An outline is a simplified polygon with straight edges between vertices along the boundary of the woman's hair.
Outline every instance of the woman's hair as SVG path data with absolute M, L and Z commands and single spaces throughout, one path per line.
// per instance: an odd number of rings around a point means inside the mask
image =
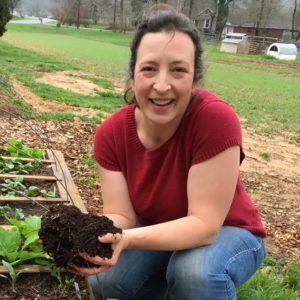
M 185 15 L 176 11 L 171 7 L 167 5 L 157 5 L 152 7 L 139 24 L 138 24 L 134 34 L 130 49 L 131 49 L 131 56 L 129 62 L 129 69 L 128 71 L 130 80 L 134 77 L 134 73 L 137 57 L 137 50 L 144 35 L 148 33 L 167 32 L 181 32 L 187 34 L 192 39 L 195 49 L 194 72 L 194 82 L 198 82 L 202 77 L 203 66 L 202 65 L 202 54 L 203 52 L 201 44 L 200 32 L 192 21 Z M 135 98 L 133 94 L 130 100 L 127 98 L 131 90 L 129 87 L 125 93 L 124 98 L 127 103 L 136 103 Z

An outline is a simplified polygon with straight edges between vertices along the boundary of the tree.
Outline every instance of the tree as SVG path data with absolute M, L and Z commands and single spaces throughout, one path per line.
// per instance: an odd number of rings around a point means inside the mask
M 12 17 L 12 16 L 9 11 L 9 4 L 8 0 L 1 0 L 0 5 L 0 36 L 2 36 L 6 30 L 6 27 L 5 27 L 8 22 Z
M 216 29 L 216 33 L 218 33 L 220 39 L 222 35 L 222 33 L 228 19 L 229 11 L 229 4 L 235 0 L 214 0 L 216 1 L 217 11 Z
M 296 41 L 300 38 L 300 32 L 298 32 L 297 36 L 295 30 L 296 25 L 296 21 L 297 9 L 298 0 L 294 0 L 294 7 L 292 17 L 292 38 L 295 42 Z M 299 19 L 299 16 L 298 17 Z
M 20 3 L 21 0 L 10 0 L 8 1 L 9 3 L 9 8 L 11 13 L 13 13 L 14 9 L 17 8 Z

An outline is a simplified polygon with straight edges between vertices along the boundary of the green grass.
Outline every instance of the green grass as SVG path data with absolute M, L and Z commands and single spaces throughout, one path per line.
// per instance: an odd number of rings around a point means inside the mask
M 10 23 L 6 25 L 8 30 L 7 34 L 12 31 L 26 32 L 45 33 L 57 35 L 74 36 L 72 37 L 86 39 L 107 43 L 108 43 L 120 46 L 128 47 L 131 41 L 132 33 L 128 33 L 112 32 L 104 29 L 103 26 L 93 25 L 89 28 L 84 28 L 80 27 L 77 31 L 77 27 L 69 27 L 69 26 L 58 28 L 55 26 L 36 24 L 24 24 Z
M 300 299 L 300 265 L 298 260 L 294 261 L 287 264 L 283 262 L 276 262 L 272 257 L 268 255 L 261 267 L 249 280 L 237 289 L 237 300 L 295 300 Z
M 80 102 L 79 96 L 48 86 L 32 83 L 34 75 L 28 75 L 29 69 L 40 72 L 37 76 L 42 76 L 41 72 L 62 69 L 78 68 L 93 72 L 97 75 L 124 78 L 126 72 L 129 53 L 130 34 L 116 33 L 105 30 L 78 29 L 66 27 L 58 28 L 54 26 L 40 25 L 9 24 L 8 30 L 2 40 L 14 45 L 36 51 L 17 50 L 15 47 L 11 53 L 8 44 L 0 43 L 0 62 L 5 60 L 5 68 L 14 74 L 40 96 L 51 99 L 56 99 L 74 105 L 88 107 L 101 107 L 107 111 L 112 112 L 120 107 L 112 95 L 110 110 L 102 103 L 92 104 L 93 98 L 84 96 Z M 248 60 L 277 62 L 274 58 L 269 58 L 265 55 L 245 55 L 220 52 L 220 43 L 208 43 L 204 43 L 205 53 L 205 87 L 227 102 L 235 109 L 242 121 L 255 128 L 258 133 L 271 135 L 282 134 L 292 137 L 296 143 L 300 144 L 300 132 L 299 87 L 300 71 L 275 68 L 271 66 L 251 64 L 246 61 Z M 101 86 L 106 83 L 100 81 L 97 77 L 84 77 Z M 300 54 L 295 62 L 284 62 L 292 65 L 300 65 Z M 70 97 L 75 99 L 70 102 Z M 24 51 L 25 56 L 20 55 Z M 106 84 L 105 88 L 110 88 Z

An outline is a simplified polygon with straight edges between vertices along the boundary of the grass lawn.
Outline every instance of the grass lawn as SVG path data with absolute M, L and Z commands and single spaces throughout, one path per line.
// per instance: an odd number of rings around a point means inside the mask
M 299 70 L 291 70 L 284 68 L 276 68 L 266 63 L 277 61 L 264 55 L 237 55 L 219 52 L 220 43 L 208 43 L 204 44 L 205 52 L 204 57 L 205 73 L 204 88 L 208 89 L 227 102 L 235 109 L 242 121 L 255 128 L 259 133 L 274 135 L 288 132 L 299 145 L 300 141 L 300 121 L 299 98 L 300 94 L 299 90 L 300 74 Z M 124 78 L 126 74 L 129 55 L 129 47 L 131 33 L 115 33 L 105 30 L 94 30 L 82 28 L 66 27 L 58 28 L 54 26 L 36 24 L 32 25 L 22 24 L 8 24 L 8 30 L 2 40 L 12 45 L 32 50 L 44 54 L 48 57 L 56 58 L 84 70 L 88 70 L 100 75 L 107 75 L 117 78 Z M 295 62 L 286 62 L 291 65 L 300 65 L 300 55 Z M 266 62 L 260 65 L 247 62 L 255 60 Z M 51 94 L 55 93 L 54 89 L 48 88 Z M 117 107 L 113 106 L 109 113 Z M 59 95 L 63 92 L 56 90 Z M 40 89 L 46 89 L 40 85 Z

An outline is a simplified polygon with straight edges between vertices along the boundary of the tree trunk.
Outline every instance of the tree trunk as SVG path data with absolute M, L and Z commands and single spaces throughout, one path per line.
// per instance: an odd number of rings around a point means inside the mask
M 78 5 L 77 10 L 77 21 L 76 25 L 77 29 L 79 29 L 80 23 L 80 14 L 81 0 L 77 0 Z
M 222 36 L 222 33 L 227 21 L 229 13 L 229 4 L 234 0 L 216 0 L 217 4 L 217 12 L 216 29 L 216 33 L 218 33 L 218 39 L 220 40 Z
M 258 36 L 259 36 L 259 30 L 261 27 L 262 20 L 264 15 L 265 3 L 266 5 L 265 0 L 260 0 L 259 10 L 257 15 L 255 27 L 255 35 Z
M 292 40 L 295 40 L 296 36 L 295 38 L 295 31 L 294 33 L 295 27 L 295 20 L 297 8 L 297 0 L 294 0 L 294 9 L 292 17 Z
M 190 0 L 190 1 L 189 5 L 190 3 L 189 8 L 189 18 L 191 18 L 194 4 L 194 0 Z
M 116 9 L 117 3 L 116 5 L 116 0 L 114 0 L 114 5 L 113 20 L 113 31 L 116 31 Z
M 124 23 L 123 25 L 124 21 L 124 0 L 120 0 L 120 31 L 121 31 L 125 32 L 124 27 Z

